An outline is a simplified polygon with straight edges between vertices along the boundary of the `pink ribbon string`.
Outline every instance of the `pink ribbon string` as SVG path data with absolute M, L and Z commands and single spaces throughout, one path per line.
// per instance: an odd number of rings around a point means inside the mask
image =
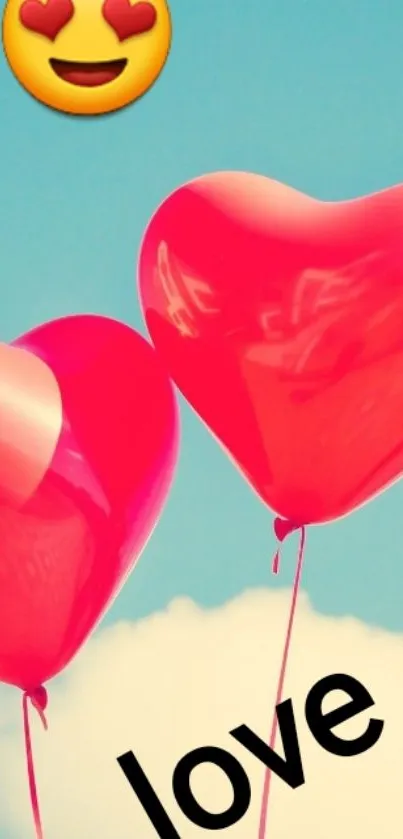
M 40 717 L 45 730 L 47 730 L 47 721 L 45 715 L 48 699 L 46 689 L 42 686 L 32 691 L 26 691 L 23 695 L 23 714 L 26 756 L 30 795 L 31 803 L 37 839 L 44 839 L 36 783 L 30 728 L 28 701 L 30 701 Z
M 298 530 L 300 531 L 300 538 L 297 563 L 294 579 L 285 640 L 277 689 L 275 706 L 281 703 L 289 655 L 296 609 L 302 573 L 306 533 L 304 526 L 296 525 L 288 521 L 276 518 L 274 524 L 275 533 L 279 542 L 283 542 L 288 535 Z M 267 768 L 265 774 L 261 805 L 258 839 L 265 839 L 268 815 L 272 772 Z M 269 745 L 272 750 L 275 746 L 278 724 L 276 711 L 274 710 Z M 274 574 L 278 574 L 280 567 L 280 549 L 278 549 L 273 559 L 272 570 Z

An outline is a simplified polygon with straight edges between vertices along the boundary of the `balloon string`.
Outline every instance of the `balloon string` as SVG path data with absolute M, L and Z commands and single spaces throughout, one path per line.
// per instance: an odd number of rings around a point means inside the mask
M 33 755 L 29 717 L 28 701 L 30 700 L 39 715 L 45 730 L 47 730 L 47 723 L 44 711 L 45 711 L 47 703 L 47 694 L 45 689 L 42 685 L 41 687 L 32 692 L 25 692 L 23 695 L 23 714 L 26 757 L 31 804 L 37 839 L 44 839 L 40 813 L 35 774 Z
M 292 595 L 285 640 L 277 689 L 276 699 L 269 744 L 272 750 L 275 746 L 278 724 L 276 706 L 281 703 L 289 655 L 296 609 L 302 573 L 306 533 L 304 526 L 298 527 L 287 522 L 277 519 L 275 523 L 276 534 L 282 542 L 291 531 L 300 530 L 300 536 L 298 556 L 292 591 Z M 269 806 L 272 773 L 268 768 L 265 773 L 260 815 L 258 839 L 265 839 Z M 273 573 L 278 574 L 280 565 L 280 552 L 278 549 L 273 560 L 272 569 Z

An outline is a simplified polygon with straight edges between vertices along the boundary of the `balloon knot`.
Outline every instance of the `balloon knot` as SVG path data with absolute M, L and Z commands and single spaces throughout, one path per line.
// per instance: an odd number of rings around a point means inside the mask
M 278 541 L 282 542 L 292 533 L 300 529 L 302 525 L 299 525 L 289 520 L 276 517 L 274 521 L 274 529 L 275 535 Z
M 47 723 L 45 715 L 45 711 L 47 707 L 48 703 L 48 695 L 45 687 L 41 685 L 33 689 L 25 691 L 25 697 L 30 700 L 33 706 L 37 712 L 41 719 L 43 725 L 46 730 L 47 728 Z
M 291 534 L 299 530 L 304 538 L 304 533 L 305 529 L 303 525 L 298 524 L 287 519 L 283 519 L 279 517 L 275 517 L 273 526 L 276 539 L 281 543 Z M 272 565 L 272 573 L 276 575 L 279 573 L 280 567 L 280 552 L 278 548 L 273 558 Z

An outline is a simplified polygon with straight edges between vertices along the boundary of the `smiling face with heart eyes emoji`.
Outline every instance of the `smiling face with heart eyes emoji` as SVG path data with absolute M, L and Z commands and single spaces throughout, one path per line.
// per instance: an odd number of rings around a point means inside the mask
M 151 0 L 147 2 L 132 0 L 8 0 L 3 18 L 3 43 L 7 59 L 16 78 L 29 93 L 48 106 L 66 113 L 80 115 L 97 115 L 117 110 L 135 101 L 151 87 L 161 72 L 169 53 L 171 38 L 170 12 L 166 0 Z

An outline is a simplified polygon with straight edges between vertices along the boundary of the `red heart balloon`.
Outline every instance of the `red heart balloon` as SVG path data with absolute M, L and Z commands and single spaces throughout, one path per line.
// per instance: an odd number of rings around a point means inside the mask
M 164 202 L 152 219 L 144 236 L 139 265 L 140 291 L 148 329 L 180 390 L 234 459 L 259 495 L 276 513 L 299 525 L 324 522 L 343 516 L 364 503 L 401 475 L 403 464 L 403 186 L 340 204 L 321 202 L 261 176 L 244 173 L 219 173 L 202 177 L 180 188 Z
M 46 4 L 38 0 L 24 0 L 20 8 L 19 16 L 21 22 L 24 27 L 53 41 L 74 15 L 74 6 L 71 0 L 47 0 Z
M 59 436 L 54 440 L 55 397 L 38 399 L 34 410 L 30 393 L 31 412 L 23 415 L 25 427 L 43 428 L 36 441 L 45 439 L 47 430 L 56 447 L 48 469 L 23 505 L 16 503 L 13 481 L 9 495 L 0 459 L 1 494 L 0 499 L 0 680 L 21 687 L 33 696 L 36 688 L 62 670 L 79 649 L 121 587 L 156 524 L 171 483 L 177 453 L 177 415 L 172 389 L 153 348 L 131 328 L 107 318 L 89 315 L 70 317 L 43 325 L 13 343 L 42 361 L 57 380 L 63 407 L 63 422 Z M 20 391 L 21 380 L 16 377 L 14 383 L 9 372 L 7 390 L 0 388 L 0 423 L 13 404 L 16 415 L 23 413 L 27 401 Z M 31 469 L 31 452 L 25 456 Z M 9 432 L 8 440 L 20 439 Z M 41 448 L 49 454 L 48 444 Z
M 129 0 L 105 0 L 102 10 L 103 15 L 108 24 L 112 27 L 121 42 L 151 30 L 155 25 L 157 17 L 157 13 L 154 5 L 148 2 L 137 2 L 132 5 Z

